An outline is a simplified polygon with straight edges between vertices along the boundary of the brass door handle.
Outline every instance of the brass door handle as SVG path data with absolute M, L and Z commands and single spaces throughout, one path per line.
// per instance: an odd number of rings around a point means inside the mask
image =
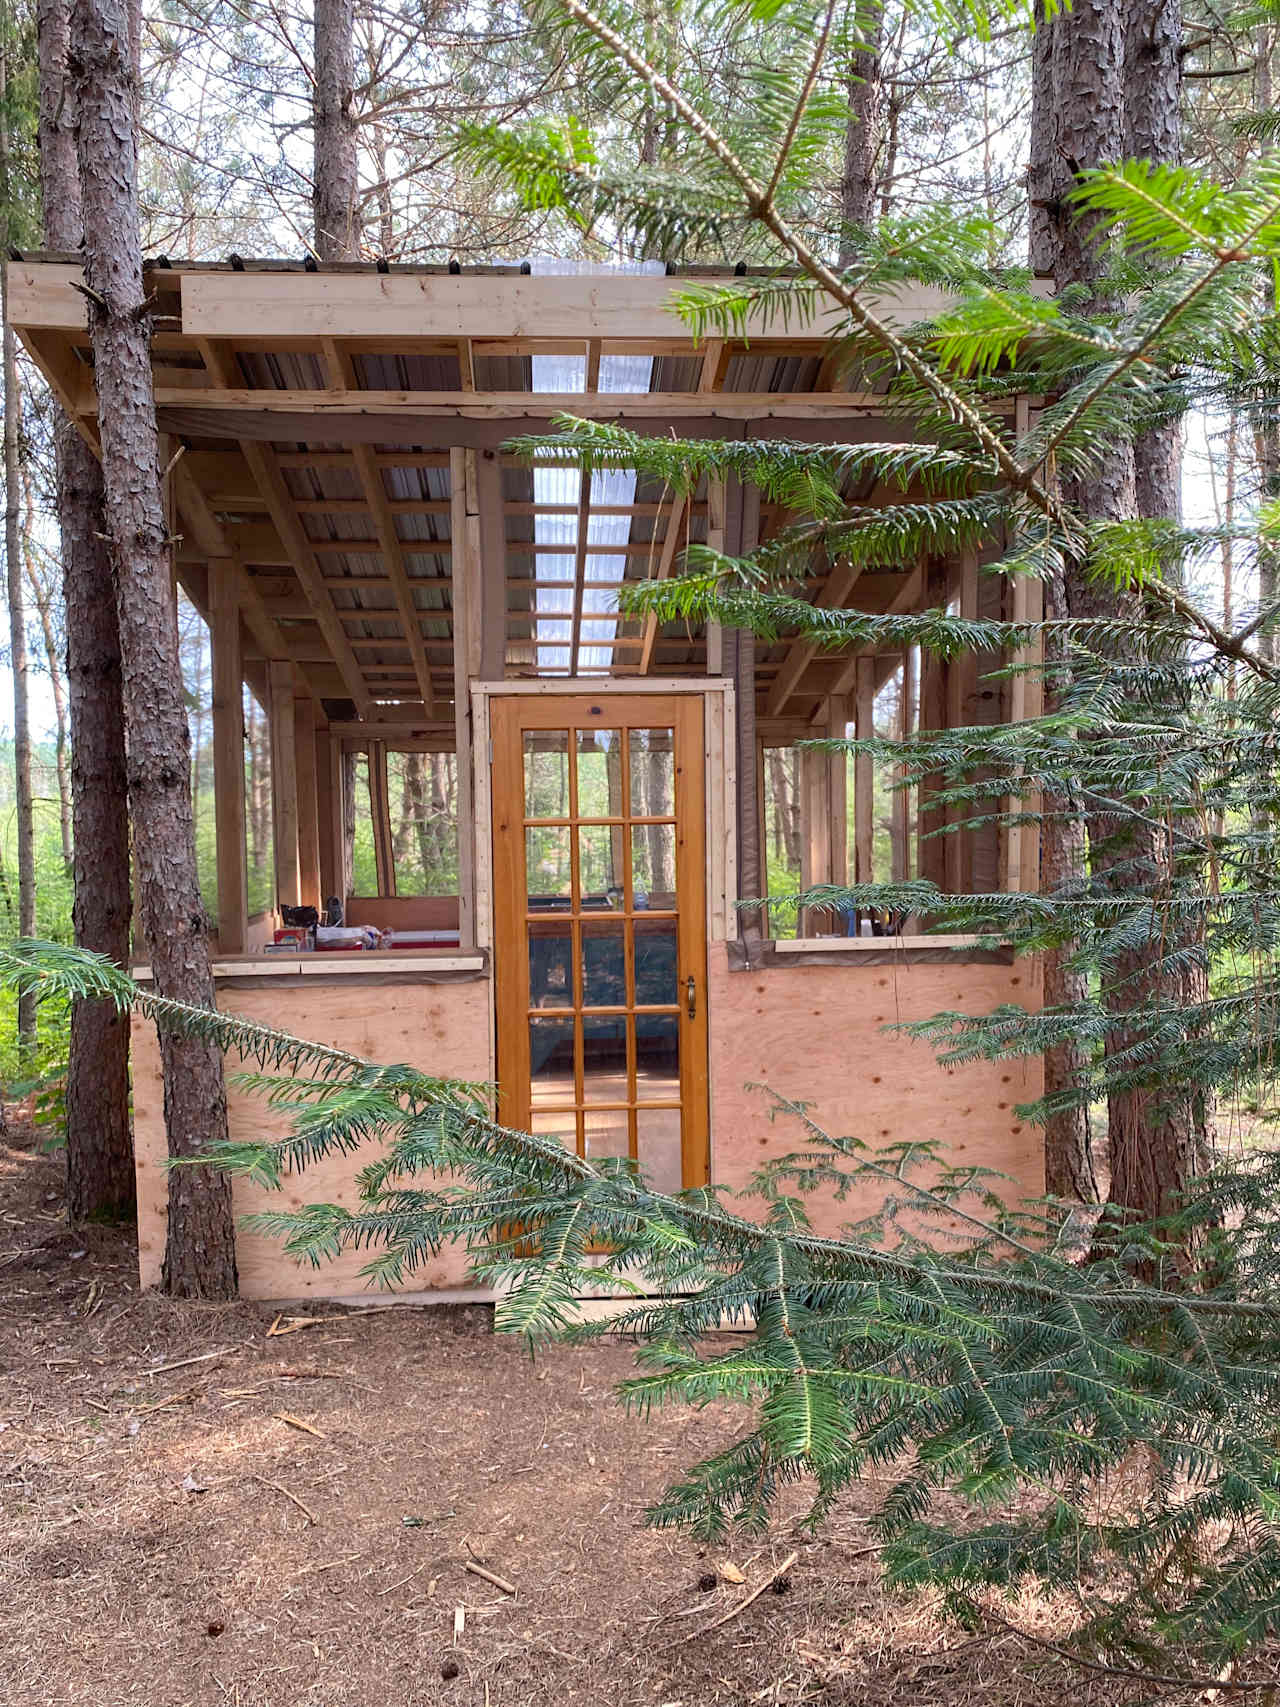
M 696 982 L 694 977 L 691 973 L 686 980 L 686 997 L 687 1013 L 690 1020 L 695 1019 L 697 1010 L 696 989 Z

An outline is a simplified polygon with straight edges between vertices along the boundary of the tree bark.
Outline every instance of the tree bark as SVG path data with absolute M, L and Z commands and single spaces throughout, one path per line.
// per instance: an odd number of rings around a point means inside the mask
M 104 539 L 102 468 L 68 417 L 60 413 L 55 430 L 56 483 L 62 544 L 70 737 L 75 942 L 126 967 L 132 914 L 122 674 L 113 569 Z M 135 1208 L 135 1182 L 129 1112 L 129 1017 L 109 1003 L 79 1002 L 72 1005 L 66 1103 L 67 1209 L 72 1220 L 132 1218 Z M 68 77 L 70 0 L 41 0 L 38 8 L 39 140 L 45 239 L 50 248 L 72 253 L 81 246 L 82 228 L 74 108 Z
M 841 225 L 838 263 L 842 268 L 851 265 L 857 253 L 856 231 L 873 223 L 877 199 L 876 163 L 881 140 L 883 91 L 880 56 L 883 21 L 883 8 L 877 4 L 867 15 L 863 29 L 863 48 L 853 55 L 847 79 L 848 118 L 846 126 L 840 188 Z
M 128 7 L 119 0 L 73 0 L 70 65 L 79 118 L 77 139 L 90 322 L 99 400 L 107 532 L 115 566 L 126 716 L 128 792 L 134 826 L 141 917 L 157 991 L 195 1007 L 215 1008 L 206 919 L 198 888 L 191 799 L 189 742 L 173 617 L 168 540 L 162 498 L 138 219 L 134 94 Z M 171 1174 L 164 1285 L 177 1296 L 230 1297 L 237 1287 L 230 1181 L 207 1166 L 185 1166 Z M 197 1159 L 227 1133 L 222 1056 L 215 1043 L 161 1031 L 165 1113 L 170 1156 Z
M 1096 277 L 1097 259 L 1082 223 L 1073 216 L 1066 200 L 1073 183 L 1071 163 L 1090 164 L 1120 156 L 1123 138 L 1123 25 L 1114 0 L 1083 0 L 1081 5 L 1048 21 L 1039 4 L 1032 46 L 1033 90 L 1029 184 L 1030 263 L 1034 271 L 1063 283 Z M 1045 1123 L 1045 1191 L 1062 1199 L 1096 1203 L 1099 1195 L 1086 1108 L 1080 1104 L 1053 1109 Z M 1087 887 L 1087 842 L 1079 801 L 1047 795 L 1043 801 L 1042 880 L 1046 893 L 1065 898 Z M 1120 513 L 1132 485 L 1132 455 L 1122 446 L 1092 492 L 1077 486 L 1067 495 L 1089 514 Z M 1086 977 L 1071 964 L 1075 946 L 1069 943 L 1044 955 L 1045 1007 L 1068 1009 L 1084 1003 L 1088 994 Z M 1045 1095 L 1051 1104 L 1078 1091 L 1088 1068 L 1084 1052 L 1071 1041 L 1045 1051 Z M 1046 614 L 1060 619 L 1074 614 L 1079 585 L 1070 575 L 1046 587 Z M 1046 709 L 1051 711 L 1067 687 L 1064 660 L 1051 637 L 1046 648 Z
M 1133 147 L 1154 157 L 1177 146 L 1177 80 L 1181 34 L 1180 12 L 1169 0 L 1080 0 L 1067 12 L 1060 12 L 1033 53 L 1032 265 L 1055 278 L 1059 289 L 1078 283 L 1101 293 L 1107 253 L 1095 241 L 1092 221 L 1076 216 L 1066 199 L 1078 171 L 1122 158 Z M 1128 1216 L 1145 1220 L 1166 1213 L 1198 1168 L 1198 1093 L 1156 1080 L 1109 1090 L 1110 1204 Z M 1163 425 L 1134 445 L 1121 440 L 1105 449 L 1089 476 L 1063 482 L 1070 508 L 1087 520 L 1112 521 L 1177 512 L 1178 445 Z M 1159 829 L 1096 800 L 1084 802 L 1093 890 L 1123 898 L 1156 897 L 1171 877 L 1169 852 Z M 1112 1062 L 1133 1044 L 1135 1024 L 1126 1016 L 1180 1003 L 1195 992 L 1165 970 L 1165 949 L 1157 935 L 1122 956 L 1103 981 L 1102 1002 L 1114 1022 L 1104 1041 L 1105 1058 Z M 1062 615 L 1124 620 L 1140 633 L 1144 611 L 1140 593 L 1108 587 L 1090 578 L 1085 562 L 1068 563 L 1060 594 Z M 1070 1158 L 1058 1155 L 1053 1162 L 1065 1171 Z
M 315 248 L 318 259 L 332 262 L 358 259 L 360 239 L 356 123 L 353 110 L 355 71 L 354 38 L 354 0 L 314 0 L 315 75 L 313 100 Z
M 9 318 L 7 278 L 0 278 L 0 310 L 4 396 L 3 445 L 5 492 L 4 535 L 14 709 L 14 752 L 19 914 L 18 933 L 28 940 L 36 935 L 36 887 L 29 705 L 29 674 L 22 550 L 20 449 L 21 403 L 17 363 L 17 342 Z M 12 203 L 8 116 L 8 48 L 0 51 L 0 189 L 6 210 Z M 17 1016 L 19 1055 L 24 1061 L 32 1055 L 36 1037 L 36 997 L 33 989 L 19 997 Z

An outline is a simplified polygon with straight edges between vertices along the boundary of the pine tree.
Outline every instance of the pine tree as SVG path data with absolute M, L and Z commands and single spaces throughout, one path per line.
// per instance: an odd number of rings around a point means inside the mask
M 215 1005 L 207 922 L 199 893 L 192 816 L 188 734 L 172 610 L 168 538 L 164 520 L 137 216 L 134 81 L 128 9 L 114 0 L 74 0 L 68 57 L 78 113 L 77 147 L 84 227 L 85 271 L 98 391 L 106 525 L 114 561 L 127 728 L 128 797 L 133 826 L 141 921 L 157 988 L 170 997 L 212 1010 Z M 230 1184 L 204 1165 L 179 1172 L 171 1178 L 164 1278 L 166 1289 L 180 1296 L 228 1297 L 237 1289 Z M 171 1155 L 201 1159 L 226 1135 L 226 1100 L 220 1051 L 206 1039 L 161 1037 L 166 1127 Z
M 132 912 L 122 672 L 114 574 L 106 544 L 101 465 L 70 419 L 60 411 L 54 431 L 57 499 L 66 618 L 66 659 L 70 722 L 74 879 L 73 921 L 77 945 L 127 966 Z M 67 1207 L 72 1220 L 122 1218 L 134 1212 L 135 1182 L 129 1112 L 129 1018 L 113 1004 L 78 1001 L 72 1005 L 66 1091 Z M 69 61 L 70 0 L 41 0 L 38 11 L 40 177 L 46 242 L 52 249 L 74 254 L 83 238 Z

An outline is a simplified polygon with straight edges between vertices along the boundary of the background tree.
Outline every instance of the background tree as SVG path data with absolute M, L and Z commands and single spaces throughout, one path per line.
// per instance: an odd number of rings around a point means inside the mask
M 132 914 L 123 685 L 114 573 L 106 541 L 101 464 L 72 423 L 59 409 L 54 429 L 57 516 L 61 543 L 71 750 L 75 942 L 121 966 L 127 965 Z M 112 1003 L 75 1001 L 71 1013 L 66 1092 L 67 1208 L 73 1220 L 131 1214 L 136 1191 L 129 1112 L 129 1018 Z M 40 171 L 46 243 L 57 251 L 76 253 L 83 235 L 75 135 L 76 107 L 69 74 L 70 0 L 39 0 L 38 17 Z
M 145 942 L 159 992 L 198 1008 L 216 1007 L 194 842 L 187 729 L 172 604 L 168 534 L 164 517 L 137 214 L 134 79 L 128 11 L 118 0 L 76 0 L 72 12 L 69 60 L 78 114 L 77 151 L 81 187 L 86 284 L 98 390 L 105 519 L 114 562 L 126 717 L 128 789 Z M 205 1165 L 181 1170 L 170 1181 L 165 1287 L 180 1296 L 231 1297 L 237 1285 L 229 1182 Z M 165 1115 L 171 1155 L 200 1160 L 226 1133 L 226 1103 L 221 1053 L 208 1039 L 162 1038 Z
M 4 537 L 13 700 L 13 728 L 17 845 L 18 930 L 25 938 L 35 935 L 36 885 L 27 636 L 22 542 L 23 528 L 21 462 L 22 396 L 19 380 L 16 337 L 8 317 L 7 286 L 0 281 L 0 360 L 4 384 L 3 453 L 5 488 Z M 3 206 L 6 249 L 25 240 L 23 208 L 13 167 L 15 120 L 20 127 L 26 80 L 13 74 L 21 59 L 14 11 L 6 9 L 0 31 L 0 202 Z M 35 1043 L 35 1007 L 29 994 L 18 1003 L 19 1054 L 30 1059 Z

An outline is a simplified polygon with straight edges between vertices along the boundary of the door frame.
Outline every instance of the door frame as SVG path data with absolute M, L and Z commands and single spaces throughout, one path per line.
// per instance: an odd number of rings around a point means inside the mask
M 701 701 L 705 753 L 701 792 L 705 909 L 704 953 L 697 974 L 703 1046 L 699 1052 L 701 1129 L 683 1144 L 686 1183 L 705 1183 L 710 1177 L 710 1134 L 713 1109 L 710 1062 L 714 1016 L 708 996 L 710 945 L 736 933 L 736 889 L 733 703 L 733 685 L 727 678 L 613 678 L 598 680 L 473 682 L 475 869 L 477 940 L 492 958 L 495 947 L 492 768 L 494 755 L 489 702 L 495 698 L 612 698 L 642 695 Z M 498 979 L 492 978 L 490 1055 L 493 1081 L 497 1081 Z

